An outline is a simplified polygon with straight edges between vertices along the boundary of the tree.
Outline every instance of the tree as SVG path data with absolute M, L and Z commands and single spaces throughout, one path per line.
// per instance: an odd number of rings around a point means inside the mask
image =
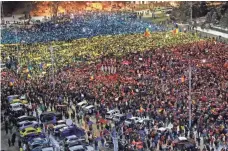
M 222 16 L 220 21 L 220 25 L 226 28 L 228 27 L 228 9 L 227 9 L 223 16 Z
M 49 7 L 51 7 L 51 12 L 54 22 L 56 22 L 57 17 L 58 13 L 58 10 L 61 2 L 57 1 L 54 1 L 49 3 Z
M 214 11 L 211 17 L 211 21 L 214 25 L 215 24 L 218 22 L 218 15 L 216 11 Z
M 190 6 L 190 3 L 185 1 L 184 2 L 180 2 L 180 6 L 178 8 L 174 8 L 174 9 L 171 14 L 171 18 L 174 18 L 172 19 L 176 21 L 187 22 L 190 18 L 190 8 L 189 10 Z
M 206 18 L 206 23 L 211 23 L 212 19 L 213 11 L 211 11 L 207 13 Z

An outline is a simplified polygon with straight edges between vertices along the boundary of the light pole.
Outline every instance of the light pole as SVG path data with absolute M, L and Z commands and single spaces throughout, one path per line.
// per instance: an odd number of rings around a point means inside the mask
M 55 89 L 55 85 L 54 76 L 54 64 L 53 51 L 54 50 L 52 46 L 50 46 L 49 49 L 51 53 L 52 69 L 52 77 L 53 85 L 53 89 Z
M 190 3 L 190 21 L 192 25 L 192 0 Z
M 192 74 L 191 63 L 190 58 L 189 60 L 189 128 L 191 128 L 191 107 L 192 103 L 191 96 L 191 86 L 192 82 L 191 75 Z

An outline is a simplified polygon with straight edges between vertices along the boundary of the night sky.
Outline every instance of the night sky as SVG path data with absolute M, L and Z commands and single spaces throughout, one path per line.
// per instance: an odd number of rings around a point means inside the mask
M 26 2 L 24 1 L 4 1 L 2 2 L 3 6 L 3 11 L 5 15 L 8 14 L 10 14 L 17 9 L 23 6 Z

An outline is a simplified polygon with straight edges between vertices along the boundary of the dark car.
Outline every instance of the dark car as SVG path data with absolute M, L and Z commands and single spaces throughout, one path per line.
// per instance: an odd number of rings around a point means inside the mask
M 122 114 L 115 114 L 113 120 L 114 122 L 119 124 L 125 121 L 127 117 L 126 115 Z
M 67 127 L 65 127 L 59 130 L 60 134 L 60 136 L 61 138 L 66 137 L 71 135 L 75 135 L 79 138 L 83 137 L 85 134 L 85 133 L 84 129 L 82 129 L 74 125 Z
M 40 119 L 42 123 L 51 122 L 54 118 L 55 117 L 56 117 L 56 121 L 61 120 L 62 120 L 62 114 L 58 112 L 45 112 L 40 115 Z
M 179 137 L 173 141 L 174 146 L 176 149 L 185 150 L 194 150 L 196 147 L 196 145 L 194 141 L 186 138 L 184 137 Z
M 17 121 L 18 123 L 24 121 L 36 121 L 38 119 L 36 117 L 32 116 L 21 116 L 17 118 Z

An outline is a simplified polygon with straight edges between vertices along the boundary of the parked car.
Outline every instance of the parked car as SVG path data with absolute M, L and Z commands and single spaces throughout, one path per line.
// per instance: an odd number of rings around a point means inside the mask
M 62 125 L 58 125 L 54 126 L 53 130 L 54 128 L 54 134 L 55 136 L 59 134 L 59 130 L 63 128 L 63 127 L 67 127 L 67 125 L 65 124 L 60 124 Z
M 181 150 L 194 150 L 196 148 L 196 144 L 195 144 L 194 140 L 187 139 L 186 137 L 179 137 L 173 141 L 174 148 Z
M 77 137 L 81 137 L 85 135 L 85 133 L 84 129 L 82 129 L 78 127 L 74 126 L 76 125 L 72 125 L 68 127 L 64 127 L 58 131 L 60 131 L 60 137 L 64 138 L 65 137 L 72 135 L 76 135 Z
M 17 118 L 18 125 L 20 122 L 27 121 L 36 121 L 37 119 L 37 118 L 33 116 L 28 116 L 24 115 Z
M 130 118 L 125 120 L 125 124 L 128 125 L 134 124 L 138 123 L 141 119 L 142 118 L 136 117 L 132 117 Z
M 95 151 L 95 148 L 94 147 L 89 145 L 89 144 L 85 145 L 84 144 L 84 149 L 87 151 Z
M 16 111 L 23 109 L 24 105 L 21 103 L 12 103 L 14 104 L 10 104 L 9 109 L 9 110 L 13 112 Z
M 25 135 L 27 136 L 21 137 L 22 142 L 26 143 L 34 139 L 34 138 L 38 138 L 38 137 L 42 138 L 46 138 L 45 134 L 41 132 L 39 133 L 32 133 Z
M 77 106 L 81 107 L 88 104 L 89 103 L 85 100 L 82 101 L 77 104 Z
M 53 117 L 56 117 L 56 121 L 61 120 L 62 120 L 62 114 L 58 112 L 45 112 L 41 114 L 40 117 L 41 122 L 44 123 L 53 122 L 51 121 L 55 118 Z
M 23 121 L 18 123 L 19 129 L 20 130 L 24 129 L 28 127 L 32 127 L 37 128 L 39 125 L 40 124 L 36 121 Z
M 86 151 L 82 145 L 77 145 L 75 146 L 69 147 L 69 151 Z
M 28 142 L 28 145 L 31 146 L 35 144 L 49 145 L 47 144 L 49 144 L 49 140 L 46 138 L 42 138 L 39 137 L 35 138 Z
M 42 148 L 42 150 L 40 151 L 54 151 L 53 147 L 46 147 Z
M 30 146 L 29 145 L 29 149 L 32 151 L 38 151 L 42 150 L 43 146 L 42 144 L 36 143 L 38 144 L 34 144 Z
M 91 114 L 93 114 L 95 110 L 95 107 L 93 105 L 89 105 L 83 108 L 83 109 L 86 113 Z
M 66 120 L 60 120 L 56 122 L 56 125 L 59 125 L 66 124 Z
M 71 135 L 65 138 L 65 142 L 68 144 L 72 142 L 78 142 L 78 137 L 75 135 Z
M 37 128 L 29 127 L 27 128 L 26 128 L 20 131 L 20 136 L 23 137 L 28 136 L 30 134 L 40 134 L 41 132 L 41 128 Z
M 113 120 L 113 121 L 117 123 L 121 123 L 125 121 L 126 119 L 126 115 L 122 114 L 118 114 L 118 113 L 114 115 Z
M 105 118 L 108 119 L 112 119 L 113 118 L 115 114 L 119 114 L 121 112 L 119 110 L 115 109 L 113 110 L 111 110 L 106 113 Z
M 28 101 L 27 100 L 13 99 L 10 103 L 10 104 L 21 103 L 26 106 L 28 106 Z
M 19 98 L 19 95 L 9 95 L 11 96 L 7 96 L 8 103 L 9 102 L 10 102 L 14 99 Z

